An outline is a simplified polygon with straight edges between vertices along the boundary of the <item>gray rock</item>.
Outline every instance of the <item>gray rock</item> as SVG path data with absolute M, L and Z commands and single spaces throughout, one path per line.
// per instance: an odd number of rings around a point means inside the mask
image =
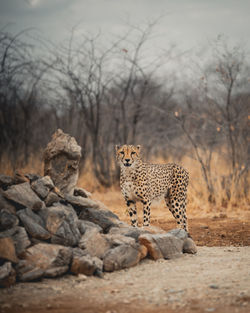
M 51 191 L 47 196 L 45 200 L 44 200 L 47 207 L 51 206 L 55 203 L 59 202 L 60 200 L 60 198 L 55 192 Z
M 77 181 L 79 172 L 78 168 L 81 155 L 81 147 L 77 143 L 75 139 L 67 134 L 65 134 L 60 128 L 53 134 L 51 142 L 49 142 L 44 152 L 44 176 L 49 175 L 51 178 L 54 184 L 59 190 L 65 194 L 73 194 Z
M 41 279 L 43 276 L 45 271 L 43 269 L 39 268 L 35 268 L 31 270 L 22 274 L 19 274 L 18 277 L 19 281 L 25 282 L 37 280 Z
M 173 229 L 168 232 L 166 233 L 173 235 L 178 238 L 184 240 L 188 238 L 188 233 L 183 229 Z
M 15 284 L 16 280 L 16 273 L 12 266 L 10 262 L 7 262 L 0 266 L 0 287 L 5 287 L 3 288 L 9 287 L 14 284 Z
M 113 227 L 109 230 L 109 234 L 113 235 L 114 234 L 118 234 L 123 235 L 127 237 L 133 237 L 137 242 L 140 235 L 148 233 L 148 231 L 147 230 L 136 227 L 133 227 L 128 225 L 124 225 L 121 227 Z
M 77 225 L 78 218 L 74 210 L 71 206 L 66 206 L 60 203 L 57 203 L 52 206 L 45 209 L 46 215 L 45 217 L 46 221 L 46 228 L 52 235 L 51 242 L 53 243 L 62 244 L 68 246 L 76 246 L 81 238 L 81 235 Z
M 71 265 L 70 271 L 75 274 L 83 274 L 89 276 L 96 274 L 100 275 L 98 274 L 103 271 L 102 270 L 103 266 L 103 262 L 99 259 L 96 257 L 91 257 L 91 256 L 87 254 L 87 255 L 82 252 L 78 249 L 73 252 L 73 257 Z
M 0 189 L 0 210 L 5 209 L 9 211 L 10 213 L 14 214 L 16 213 L 16 209 L 14 204 L 3 196 L 2 194 L 4 191 Z
M 44 228 L 45 228 L 45 221 L 38 213 L 42 211 L 44 209 L 42 209 L 38 212 L 35 213 L 34 211 L 28 208 L 26 208 L 21 212 L 25 212 L 25 214 L 35 221 L 38 224 Z
M 107 210 L 96 209 L 92 208 L 86 208 L 82 210 L 79 216 L 80 219 L 89 221 L 94 223 L 100 226 L 106 234 L 109 230 L 109 229 L 113 227 L 118 225 L 120 221 L 119 220 L 118 216 L 117 216 L 113 213 Z
M 91 193 L 86 190 L 82 188 L 77 187 L 77 188 L 74 189 L 74 191 L 73 195 L 76 196 L 80 196 L 84 198 L 88 198 L 91 197 Z
M 136 265 L 140 260 L 141 253 L 140 252 L 140 248 L 139 244 L 131 245 L 125 244 L 117 247 L 108 251 L 105 255 L 103 261 L 103 265 L 104 271 L 111 272 L 113 271 L 131 267 Z
M 0 232 L 0 238 L 12 237 L 17 231 L 18 227 L 16 225 L 15 227 L 8 229 L 4 231 Z
M 24 176 L 29 179 L 30 183 L 32 183 L 38 179 L 42 178 L 41 177 L 41 176 L 36 174 L 30 173 L 26 174 Z
M 31 188 L 29 183 L 27 181 L 26 183 L 22 183 L 17 185 L 13 185 L 3 192 L 4 197 L 22 206 L 27 207 L 34 210 L 39 210 L 45 205 Z
M 16 253 L 18 257 L 21 257 L 24 252 L 25 252 L 26 248 L 30 246 L 31 244 L 30 240 L 29 239 L 26 231 L 24 227 L 17 227 L 17 232 L 14 233 L 12 237 L 12 238 L 14 242 Z
M 60 266 L 47 269 L 44 273 L 43 276 L 46 277 L 52 278 L 57 277 L 62 275 L 68 271 L 69 267 L 70 266 L 66 265 L 64 266 Z
M 0 260 L 5 260 L 10 261 L 14 263 L 16 263 L 19 261 L 16 255 L 15 247 L 13 239 L 10 237 L 6 237 L 4 238 L 0 238 Z
M 78 228 L 81 234 L 83 235 L 85 232 L 90 230 L 94 228 L 100 233 L 104 232 L 103 231 L 102 228 L 98 225 L 91 222 L 90 221 L 78 220 L 77 223 Z
M 10 213 L 9 210 L 5 209 L 2 209 L 0 212 L 0 231 L 1 231 L 17 226 L 19 222 L 18 218 L 13 214 Z
M 92 228 L 92 229 L 87 231 L 81 238 L 79 242 L 79 247 L 86 250 L 90 256 L 94 257 L 95 256 L 99 258 L 103 258 L 103 257 L 107 251 L 111 248 L 111 245 L 104 234 L 100 234 L 96 228 Z
M 45 176 L 43 177 L 38 179 L 34 181 L 31 185 L 31 187 L 36 193 L 40 198 L 44 200 L 48 195 L 50 191 L 54 186 L 54 185 L 50 177 L 49 176 Z
M 191 238 L 188 238 L 184 240 L 183 249 L 183 253 L 196 254 L 197 252 L 197 248 L 194 242 Z
M 100 207 L 98 202 L 94 200 L 80 196 L 69 195 L 65 195 L 65 200 L 73 206 L 75 210 L 80 214 L 83 209 L 90 208 L 99 209 Z
M 35 268 L 39 268 L 44 270 L 50 269 L 55 267 L 68 266 L 69 266 L 70 263 L 72 258 L 72 249 L 68 247 L 66 247 L 59 245 L 43 243 L 40 243 L 28 248 L 24 254 L 23 258 L 25 259 L 28 264 L 30 264 Z
M 116 247 L 120 245 L 127 244 L 131 245 L 135 244 L 135 239 L 131 237 L 126 236 L 119 234 L 108 234 L 106 235 L 105 236 L 106 240 L 108 241 L 111 247 L 112 248 Z
M 180 239 L 170 234 L 154 234 L 156 235 L 148 234 L 144 234 L 139 237 L 139 240 L 140 244 L 145 245 L 148 250 L 150 257 L 155 260 L 161 258 L 170 259 L 174 258 L 179 257 L 182 255 L 183 245 L 183 240 Z
M 43 227 L 35 221 L 36 220 L 27 215 L 26 211 L 25 210 L 21 210 L 16 213 L 22 222 L 26 230 L 29 234 L 31 236 L 37 239 L 44 240 L 46 240 L 50 238 L 51 236 L 49 232 Z
M 13 177 L 6 175 L 0 174 L 0 186 L 1 188 L 5 188 L 12 185 L 14 182 L 14 181 Z

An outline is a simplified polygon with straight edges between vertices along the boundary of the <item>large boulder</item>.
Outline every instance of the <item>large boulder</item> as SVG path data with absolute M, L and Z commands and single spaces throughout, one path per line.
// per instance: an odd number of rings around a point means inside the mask
M 73 194 L 77 181 L 79 172 L 78 168 L 81 155 L 81 147 L 77 144 L 76 139 L 65 133 L 59 128 L 53 135 L 51 140 L 48 144 L 44 152 L 44 175 L 50 176 L 55 186 L 58 187 L 61 192 L 65 194 Z
M 7 190 L 3 192 L 4 197 L 12 201 L 18 205 L 22 207 L 27 207 L 36 211 L 40 209 L 44 206 L 44 204 L 37 195 L 31 188 L 29 183 L 25 182 L 17 185 L 14 185 L 10 186 Z

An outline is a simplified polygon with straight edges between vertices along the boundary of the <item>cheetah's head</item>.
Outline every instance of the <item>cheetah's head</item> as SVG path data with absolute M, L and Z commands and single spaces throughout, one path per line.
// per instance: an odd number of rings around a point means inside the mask
M 129 167 L 133 166 L 132 167 L 140 160 L 140 154 L 141 146 L 139 145 L 135 146 L 131 145 L 127 145 L 119 146 L 116 145 L 116 157 L 121 166 Z

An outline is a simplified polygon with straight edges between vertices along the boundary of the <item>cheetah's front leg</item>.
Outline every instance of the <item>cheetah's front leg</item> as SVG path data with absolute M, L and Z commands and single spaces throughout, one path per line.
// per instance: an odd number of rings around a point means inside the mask
M 143 226 L 149 226 L 150 224 L 150 208 L 151 202 L 149 201 L 142 201 L 143 205 Z
M 135 227 L 138 226 L 137 216 L 137 212 L 136 205 L 135 201 L 131 200 L 127 200 L 126 205 L 127 203 L 128 211 L 131 221 L 131 225 Z

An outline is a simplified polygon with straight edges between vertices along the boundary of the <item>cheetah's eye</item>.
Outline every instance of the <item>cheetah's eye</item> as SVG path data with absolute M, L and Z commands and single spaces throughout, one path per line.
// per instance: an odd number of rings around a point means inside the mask
M 121 151 L 120 154 L 124 155 L 124 151 Z
M 136 152 L 132 151 L 131 154 L 132 155 L 136 154 Z

